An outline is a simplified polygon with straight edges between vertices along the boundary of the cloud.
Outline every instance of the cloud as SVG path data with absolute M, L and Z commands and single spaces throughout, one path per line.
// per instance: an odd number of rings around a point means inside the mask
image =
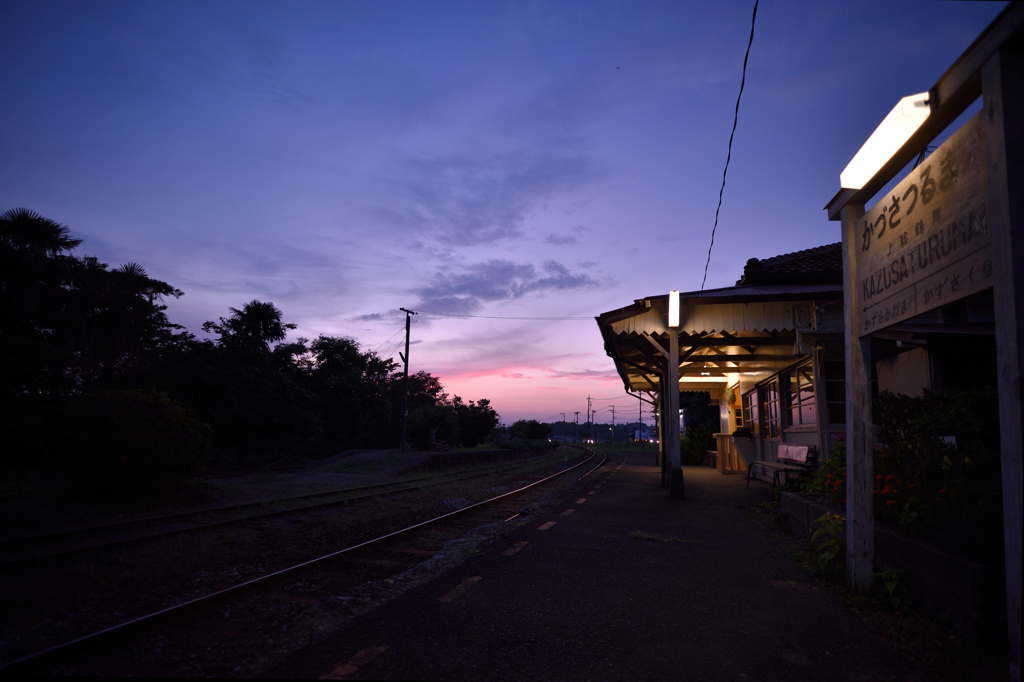
M 499 375 L 504 378 L 517 379 L 531 379 L 534 377 L 524 375 L 523 373 L 515 372 L 516 373 L 504 374 L 504 373 Z
M 545 239 L 546 243 L 554 245 L 570 245 L 577 244 L 578 240 L 572 236 L 562 235 L 557 235 L 552 233 Z
M 551 369 L 548 378 L 560 379 L 581 380 L 616 381 L 622 381 L 617 373 L 609 370 L 605 371 L 600 371 L 588 369 L 577 371 L 559 371 Z
M 508 260 L 493 259 L 463 268 L 461 272 L 437 272 L 430 284 L 414 291 L 421 299 L 419 306 L 436 312 L 469 314 L 478 310 L 487 302 L 514 300 L 532 293 L 571 290 L 592 287 L 598 283 L 588 275 L 574 273 L 555 260 L 547 260 L 539 270 L 533 264 L 518 264 Z
M 446 245 L 469 246 L 516 238 L 523 234 L 522 226 L 531 211 L 547 200 L 576 190 L 603 177 L 604 173 L 589 155 L 571 148 L 547 150 L 528 147 L 486 154 L 438 155 L 421 155 L 403 160 L 403 178 L 397 181 L 397 199 L 387 206 L 379 207 L 376 212 L 381 219 L 405 230 L 428 234 Z

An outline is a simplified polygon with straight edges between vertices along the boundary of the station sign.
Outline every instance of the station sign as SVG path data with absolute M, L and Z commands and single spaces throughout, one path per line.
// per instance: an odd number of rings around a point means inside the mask
M 991 236 L 988 224 L 988 192 L 985 137 L 979 112 L 902 180 L 862 217 L 856 227 L 856 277 L 853 282 L 861 310 L 861 327 L 857 333 L 862 336 L 993 286 Z

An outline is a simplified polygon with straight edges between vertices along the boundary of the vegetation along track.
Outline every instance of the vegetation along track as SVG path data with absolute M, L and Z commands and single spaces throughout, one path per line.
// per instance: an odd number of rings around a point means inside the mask
M 82 527 L 12 538 L 0 542 L 0 566 L 26 562 L 76 552 L 114 547 L 118 545 L 247 522 L 269 517 L 307 512 L 314 509 L 350 504 L 380 496 L 391 495 L 429 487 L 440 486 L 516 470 L 534 465 L 539 461 L 554 461 L 564 455 L 557 454 L 476 468 L 453 476 L 431 474 L 378 484 L 337 489 L 315 493 L 157 516 L 114 523 Z
M 446 541 L 463 536 L 472 527 L 513 519 L 517 510 L 550 492 L 561 476 L 593 461 L 591 457 L 533 483 L 459 509 L 391 530 L 302 562 L 266 572 L 256 578 L 239 581 L 127 620 L 5 663 L 0 668 L 5 673 L 38 670 L 60 673 L 88 673 L 168 675 L 192 674 L 239 675 L 238 652 L 245 649 L 244 643 L 257 642 L 311 607 L 368 581 L 395 575 L 434 555 Z M 587 471 L 596 470 L 604 461 Z M 380 526 L 370 523 L 366 529 Z

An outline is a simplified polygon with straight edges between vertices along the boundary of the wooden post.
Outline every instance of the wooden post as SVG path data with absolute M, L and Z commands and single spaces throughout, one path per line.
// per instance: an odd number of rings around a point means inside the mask
M 870 336 L 860 336 L 863 325 L 861 317 L 861 295 L 856 283 L 856 224 L 864 214 L 863 205 L 848 205 L 841 211 L 844 288 L 846 383 L 847 499 L 846 514 L 847 569 L 851 585 L 857 591 L 866 592 L 870 590 L 872 580 L 874 552 L 873 539 L 873 471 L 871 427 L 872 413 Z
M 825 366 L 824 362 L 825 348 L 818 346 L 812 347 L 815 404 L 817 415 L 819 456 L 820 461 L 825 461 L 830 457 L 829 444 L 829 421 L 825 377 Z
M 669 329 L 669 347 L 665 387 L 667 395 L 666 406 L 667 426 L 666 431 L 670 492 L 670 498 L 675 499 L 682 499 L 684 495 L 684 484 L 681 466 L 680 451 L 679 400 L 679 338 L 677 329 Z
M 665 485 L 665 377 L 658 375 L 657 382 L 657 413 L 654 417 L 657 427 L 657 466 L 662 472 L 662 485 Z
M 999 400 L 1008 636 L 1011 680 L 1020 680 L 1021 648 L 1021 596 L 1022 468 L 1024 401 L 1022 397 L 1021 370 L 1024 365 L 1024 87 L 1024 49 L 1019 35 L 1016 41 L 1009 41 L 982 67 L 982 79 L 989 187 L 989 225 L 992 236 L 992 259 Z

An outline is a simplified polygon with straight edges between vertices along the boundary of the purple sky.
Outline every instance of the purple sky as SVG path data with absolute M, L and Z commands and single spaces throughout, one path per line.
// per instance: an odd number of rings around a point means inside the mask
M 593 316 L 645 296 L 700 288 L 749 29 L 752 2 L 300 2 L 33 2 L 0 3 L 0 158 L 0 211 L 24 206 L 65 224 L 85 242 L 79 250 L 114 265 L 132 260 L 187 293 L 168 308 L 171 319 L 198 333 L 200 324 L 254 298 L 275 303 L 302 336 L 345 335 L 387 356 L 404 322 L 398 308 L 497 316 Z M 837 223 L 829 223 L 822 208 L 838 189 L 838 174 L 900 97 L 926 90 L 1005 6 L 1005 2 L 766 2 L 761 3 L 707 288 L 732 285 L 750 257 L 767 257 L 840 240 Z M 625 395 L 593 321 L 538 321 L 420 317 L 414 322 L 411 371 L 428 370 L 464 399 L 490 398 L 506 423 L 519 418 L 551 420 L 586 409 L 586 395 L 601 398 L 597 420 L 636 417 L 636 401 Z

